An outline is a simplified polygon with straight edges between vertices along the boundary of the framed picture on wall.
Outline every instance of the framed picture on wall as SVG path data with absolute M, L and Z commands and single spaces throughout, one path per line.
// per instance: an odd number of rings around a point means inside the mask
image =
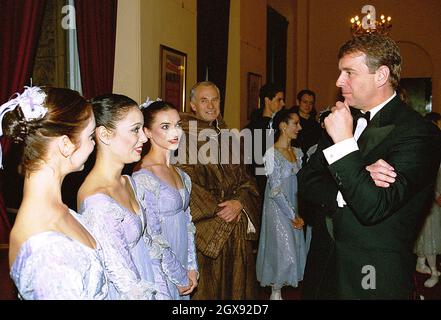
M 262 76 L 258 74 L 250 72 L 248 72 L 247 85 L 247 120 L 251 119 L 251 115 L 253 111 L 259 108 L 259 91 L 262 84 Z
M 184 112 L 185 110 L 186 73 L 187 55 L 184 53 L 160 44 L 160 85 L 161 99 L 173 104 L 178 110 Z

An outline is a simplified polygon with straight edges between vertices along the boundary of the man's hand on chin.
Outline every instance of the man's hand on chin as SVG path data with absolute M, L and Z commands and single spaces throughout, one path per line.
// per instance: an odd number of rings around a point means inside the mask
M 332 139 L 334 143 L 337 143 L 350 138 L 353 137 L 353 119 L 348 105 L 345 100 L 345 102 L 337 102 L 335 106 L 331 109 L 331 113 L 325 118 L 324 122 L 325 128 L 328 134 Z

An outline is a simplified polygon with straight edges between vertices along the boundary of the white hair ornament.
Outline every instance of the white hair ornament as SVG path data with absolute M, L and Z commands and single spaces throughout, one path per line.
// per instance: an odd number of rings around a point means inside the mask
M 158 97 L 156 100 L 151 100 L 150 97 L 147 97 L 146 101 L 143 104 L 139 105 L 139 107 L 141 110 L 147 108 L 153 103 L 157 101 L 162 101 L 162 99 Z
M 31 87 L 25 86 L 25 91 L 21 94 L 15 92 L 16 97 L 12 99 L 0 106 L 0 136 L 4 135 L 3 134 L 2 125 L 2 121 L 5 114 L 13 110 L 19 106 L 21 109 L 25 119 L 27 121 L 37 120 L 43 118 L 46 114 L 48 110 L 44 105 L 45 100 L 47 96 L 45 92 L 39 87 L 35 86 Z M 0 146 L 0 168 L 3 168 L 2 161 L 2 155 L 1 144 Z

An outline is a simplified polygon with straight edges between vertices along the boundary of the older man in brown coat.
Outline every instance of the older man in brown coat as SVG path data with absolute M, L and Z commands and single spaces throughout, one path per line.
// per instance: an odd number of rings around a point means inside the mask
M 192 190 L 190 203 L 191 211 L 196 228 L 196 244 L 200 276 L 198 287 L 192 299 L 256 299 L 255 257 L 252 250 L 252 240 L 258 240 L 259 215 L 259 196 L 255 182 L 247 173 L 243 163 L 235 164 L 221 162 L 221 129 L 227 128 L 220 115 L 220 99 L 219 90 L 216 85 L 210 82 L 200 82 L 193 86 L 190 96 L 191 107 L 194 113 L 183 113 L 181 117 L 186 139 L 179 149 L 178 164 L 190 177 L 192 181 Z M 228 146 L 228 155 L 232 154 L 231 146 Z M 210 150 L 205 150 L 208 144 Z

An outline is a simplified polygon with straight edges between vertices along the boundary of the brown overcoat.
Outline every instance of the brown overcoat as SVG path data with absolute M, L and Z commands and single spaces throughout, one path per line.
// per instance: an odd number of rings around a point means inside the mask
M 196 118 L 194 114 L 182 113 L 181 117 L 185 137 L 181 141 L 181 145 L 178 152 L 178 165 L 189 175 L 192 181 L 192 190 L 190 204 L 193 221 L 196 227 L 196 244 L 200 277 L 198 287 L 192 299 L 255 299 L 256 289 L 255 262 L 251 240 L 257 240 L 259 235 L 260 217 L 259 196 L 254 178 L 247 175 L 244 164 L 221 163 L 217 161 L 207 163 L 210 156 L 209 145 L 220 155 L 220 140 L 219 129 L 227 129 L 226 125 L 222 119 L 209 122 Z M 215 214 L 222 209 L 217 205 L 225 200 L 239 200 L 244 208 L 238 222 L 227 223 Z M 202 141 L 198 141 L 201 137 L 201 130 L 212 129 Z M 182 153 L 185 149 L 185 155 L 184 159 Z M 228 152 L 231 154 L 231 144 Z M 255 232 L 250 231 L 254 226 Z

